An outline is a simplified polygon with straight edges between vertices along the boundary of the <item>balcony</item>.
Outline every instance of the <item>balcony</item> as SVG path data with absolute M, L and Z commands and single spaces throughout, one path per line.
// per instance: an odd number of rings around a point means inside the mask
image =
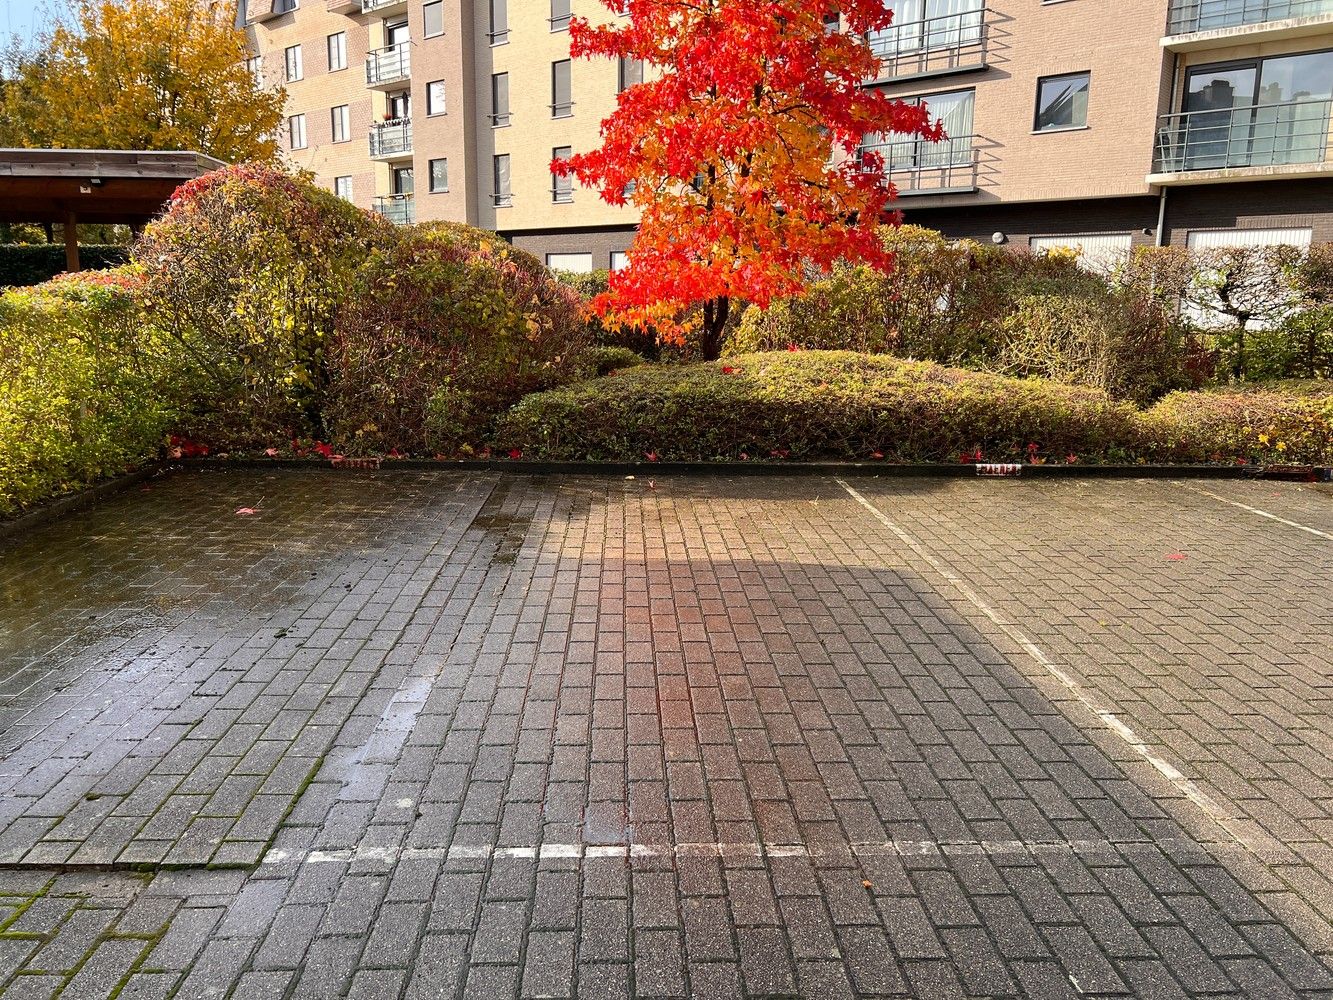
M 298 5 L 298 0 L 245 0 L 245 24 L 251 24 L 262 23 L 296 10 Z
M 373 204 L 373 210 L 393 223 L 400 225 L 407 225 L 415 223 L 416 217 L 414 197 L 410 194 L 377 197 Z
M 406 10 L 408 5 L 408 0 L 360 0 L 360 11 L 364 14 L 374 13 L 381 14 L 388 14 Z
M 976 192 L 978 186 L 979 154 L 976 135 L 963 135 L 936 142 L 918 139 L 889 140 L 864 144 L 861 149 L 862 155 L 877 154 L 882 158 L 882 174 L 896 186 L 898 196 L 955 194 Z M 864 163 L 864 169 L 874 169 L 874 164 Z
M 1153 170 L 1147 181 L 1154 184 L 1196 184 L 1214 181 L 1258 180 L 1282 177 L 1313 177 L 1333 174 L 1333 165 L 1328 159 L 1331 101 L 1324 100 L 1295 102 L 1164 115 L 1159 119 Z
M 409 44 L 405 43 L 370 51 L 366 63 L 366 76 L 367 86 L 373 89 L 386 88 L 409 80 L 411 70 Z
M 413 153 L 413 143 L 412 124 L 410 118 L 400 118 L 373 125 L 369 135 L 369 154 L 372 159 L 386 161 L 411 158 Z
M 875 82 L 984 69 L 987 65 L 989 26 L 987 8 L 979 7 L 972 10 L 894 24 L 886 30 L 872 34 L 869 39 L 870 48 L 879 59 L 881 68 Z
M 347 14 L 354 14 L 361 13 L 361 5 L 360 0 L 327 0 L 327 9 L 330 13 Z
M 1301 37 L 1327 32 L 1333 24 L 1333 0 L 1171 0 L 1168 13 L 1167 35 L 1163 40 L 1163 46 L 1176 52 L 1221 45 L 1241 39 L 1246 41 Z

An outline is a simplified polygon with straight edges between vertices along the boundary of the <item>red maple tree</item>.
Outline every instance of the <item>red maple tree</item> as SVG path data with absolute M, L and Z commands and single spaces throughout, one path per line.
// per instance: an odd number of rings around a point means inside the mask
M 896 194 L 884 174 L 882 156 L 860 150 L 865 136 L 878 133 L 937 140 L 944 134 L 925 108 L 901 103 L 863 86 L 880 68 L 865 36 L 888 26 L 892 16 L 880 0 L 602 0 L 609 9 L 629 16 L 598 27 L 579 17 L 571 24 L 571 53 L 576 57 L 612 57 L 641 62 L 646 80 L 620 93 L 617 110 L 602 123 L 602 147 L 551 163 L 554 174 L 575 176 L 612 205 L 635 204 L 642 218 L 625 266 L 592 305 L 607 325 L 654 327 L 668 341 L 681 342 L 702 309 L 701 351 L 709 359 L 717 357 L 733 299 L 764 305 L 802 292 L 809 268 L 824 271 L 839 259 L 855 259 L 886 269 L 892 260 L 876 234 L 877 225 L 898 219 L 889 206 Z

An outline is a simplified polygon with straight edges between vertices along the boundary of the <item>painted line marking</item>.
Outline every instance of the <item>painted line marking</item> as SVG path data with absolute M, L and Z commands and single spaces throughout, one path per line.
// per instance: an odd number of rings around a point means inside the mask
M 311 865 L 373 861 L 389 864 L 422 859 L 449 862 L 519 859 L 533 860 L 554 858 L 578 860 L 685 857 L 756 858 L 826 858 L 856 857 L 1015 856 L 1122 854 L 1143 850 L 1158 851 L 1165 847 L 1197 848 L 1197 843 L 1184 837 L 1159 840 L 1118 841 L 1085 839 L 1042 841 L 1002 840 L 960 841 L 912 840 L 816 845 L 762 843 L 758 842 L 591 845 L 576 843 L 552 843 L 512 846 L 476 844 L 410 848 L 361 846 L 349 849 L 297 851 L 271 848 L 260 863 L 269 866 L 290 863 Z
M 1333 541 L 1333 534 L 1328 533 L 1255 507 L 1231 499 L 1199 487 L 1177 482 L 1178 487 L 1207 496 L 1218 501 L 1238 508 L 1258 516 L 1269 519 L 1326 540 Z
M 1032 659 L 1065 687 L 1073 697 L 1142 759 L 1146 761 L 1231 838 L 1253 853 L 1255 848 L 1246 835 L 1235 829 L 1236 820 L 1220 804 L 1174 766 L 1159 755 L 1113 712 L 1100 704 L 1070 675 L 1052 660 L 1018 627 L 1004 618 L 985 601 L 963 580 L 847 482 L 837 478 L 837 483 L 859 504 L 868 511 L 960 593 L 963 597 L 1021 647 Z

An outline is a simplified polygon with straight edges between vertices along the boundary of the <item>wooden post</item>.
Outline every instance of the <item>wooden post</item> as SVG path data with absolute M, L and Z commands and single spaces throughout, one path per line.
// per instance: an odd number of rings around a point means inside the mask
M 66 254 L 66 270 L 71 273 L 79 272 L 81 268 L 78 243 L 76 215 L 73 211 L 67 213 L 64 229 Z

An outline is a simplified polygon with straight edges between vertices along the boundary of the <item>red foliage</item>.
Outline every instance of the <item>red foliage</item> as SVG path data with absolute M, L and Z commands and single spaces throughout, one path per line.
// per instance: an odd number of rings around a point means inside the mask
M 553 161 L 551 170 L 596 188 L 609 204 L 635 203 L 643 217 L 625 268 L 616 272 L 593 306 L 608 325 L 654 327 L 667 339 L 680 342 L 688 325 L 679 318 L 694 306 L 704 305 L 705 355 L 715 357 L 732 298 L 763 305 L 802 292 L 807 265 L 825 271 L 839 259 L 855 259 L 886 269 L 892 261 L 874 229 L 897 216 L 889 210 L 895 193 L 884 177 L 882 157 L 859 151 L 867 134 L 889 133 L 937 139 L 944 133 L 923 107 L 907 105 L 861 85 L 880 68 L 865 35 L 888 26 L 892 15 L 876 0 L 709 0 L 683 5 L 673 0 L 627 0 L 628 18 L 597 27 L 578 17 L 571 26 L 573 56 L 637 58 L 646 65 L 647 80 L 620 93 L 617 110 L 603 123 L 600 149 Z M 827 31 L 826 18 L 841 13 L 842 31 Z M 615 11 L 623 0 L 602 0 Z

